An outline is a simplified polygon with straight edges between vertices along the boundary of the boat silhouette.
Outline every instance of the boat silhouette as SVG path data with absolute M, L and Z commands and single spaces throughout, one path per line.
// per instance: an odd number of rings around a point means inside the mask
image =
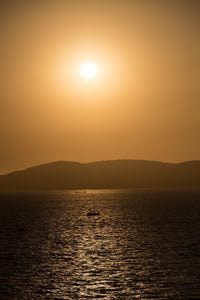
M 87 216 L 98 216 L 99 214 L 99 212 L 98 212 L 92 211 L 94 212 L 89 212 L 88 211 Z
M 96 202 L 94 198 L 94 193 L 92 196 L 93 208 L 91 208 L 87 214 L 88 217 L 93 216 L 98 216 L 101 214 L 98 212 L 99 211 L 95 209 L 95 205 L 96 207 L 95 202 Z

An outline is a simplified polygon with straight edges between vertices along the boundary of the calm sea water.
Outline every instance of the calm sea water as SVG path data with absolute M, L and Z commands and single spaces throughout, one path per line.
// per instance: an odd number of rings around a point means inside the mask
M 174 190 L 168 191 L 140 190 L 134 191 L 102 190 L 88 191 L 35 192 L 31 193 L 0 193 L 0 299 L 127 299 L 200 299 L 200 190 Z M 99 216 L 88 217 L 87 213 L 92 210 L 99 211 Z

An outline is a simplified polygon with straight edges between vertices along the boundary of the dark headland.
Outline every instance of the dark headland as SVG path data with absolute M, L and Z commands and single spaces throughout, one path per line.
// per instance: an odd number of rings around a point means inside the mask
M 0 176 L 0 190 L 54 190 L 77 189 L 97 189 L 120 188 L 180 188 L 184 187 L 193 188 L 200 188 L 200 161 L 191 161 L 179 163 L 166 163 L 153 161 L 137 160 L 113 160 L 111 161 L 104 161 L 87 163 L 83 163 L 63 161 L 54 162 L 33 167 L 23 170 L 14 172 Z

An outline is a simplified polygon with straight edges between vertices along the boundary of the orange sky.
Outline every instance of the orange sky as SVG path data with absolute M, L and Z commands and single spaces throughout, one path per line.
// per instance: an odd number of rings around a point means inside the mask
M 198 1 L 174 1 L 82 0 L 58 1 L 1 1 L 0 14 L 1 23 L 0 60 L 1 65 L 0 108 L 0 173 L 57 160 L 91 161 L 124 158 L 158 160 L 171 162 L 200 159 L 200 140 L 199 136 L 200 122 L 200 61 L 199 57 L 200 49 L 200 6 Z M 80 67 L 86 61 L 91 61 L 97 64 L 99 71 L 96 77 L 90 80 L 86 80 L 80 76 Z

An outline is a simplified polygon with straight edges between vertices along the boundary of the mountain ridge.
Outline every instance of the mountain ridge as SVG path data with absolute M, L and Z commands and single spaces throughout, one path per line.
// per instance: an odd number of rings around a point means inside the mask
M 177 163 L 172 163 L 156 161 L 127 159 L 120 159 L 118 160 L 108 160 L 83 163 L 72 161 L 58 161 L 47 163 L 8 173 L 9 174 L 0 175 L 0 190 L 49 190 L 82 189 L 121 188 L 154 187 L 200 187 L 200 160 L 194 160 Z

